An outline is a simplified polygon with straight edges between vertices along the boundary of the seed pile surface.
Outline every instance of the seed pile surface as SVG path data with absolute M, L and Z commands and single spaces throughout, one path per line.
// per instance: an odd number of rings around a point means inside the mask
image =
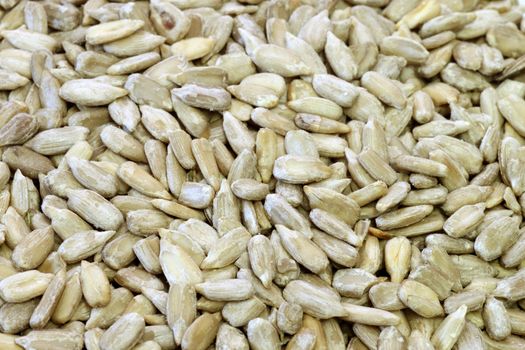
M 279 350 L 524 350 L 525 342 L 525 162 L 525 10 L 513 0 L 159 0 L 128 2 L 124 0 L 0 0 L 0 350 Z

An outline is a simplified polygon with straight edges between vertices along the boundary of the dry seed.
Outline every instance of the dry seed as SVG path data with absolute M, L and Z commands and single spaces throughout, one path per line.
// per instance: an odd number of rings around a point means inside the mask
M 364 295 L 372 285 L 376 283 L 377 279 L 373 274 L 361 269 L 344 269 L 336 272 L 333 277 L 332 286 L 338 291 L 341 296 L 358 298 Z
M 413 1 L 355 0 L 333 5 L 250 1 L 222 4 L 217 0 L 181 1 L 159 4 L 86 2 L 83 14 L 78 4 L 42 4 L 4 0 L 1 30 L 7 41 L 0 53 L 4 92 L 0 97 L 0 125 L 4 141 L 1 203 L 0 272 L 6 281 L 20 274 L 15 267 L 55 274 L 35 314 L 18 325 L 22 337 L 5 339 L 9 347 L 36 347 L 36 342 L 75 350 L 83 345 L 74 339 L 86 322 L 85 346 L 96 349 L 108 341 L 131 341 L 102 330 L 114 327 L 123 313 L 138 312 L 144 320 L 128 348 L 270 348 L 344 348 L 347 336 L 350 349 L 403 347 L 423 349 L 440 348 L 500 348 L 519 348 L 523 339 L 509 335 L 509 328 L 488 327 L 492 314 L 509 314 L 511 332 L 521 334 L 511 304 L 491 308 L 484 318 L 480 310 L 448 318 L 433 332 L 441 318 L 427 320 L 404 307 L 419 307 L 419 303 L 398 298 L 410 292 L 437 310 L 435 293 L 447 312 L 476 310 L 489 292 L 512 303 L 523 298 L 519 262 L 521 206 L 525 184 L 520 163 L 523 142 L 517 111 L 524 93 L 520 77 L 523 65 L 520 55 L 523 37 L 516 25 L 522 16 L 520 8 L 507 3 Z M 73 265 L 92 256 L 104 277 L 126 288 L 113 289 L 107 306 L 92 309 L 82 297 L 81 268 Z M 253 289 L 239 301 L 214 301 L 195 294 L 190 285 L 227 282 L 237 277 Z M 399 322 L 397 330 L 354 324 L 352 336 L 337 317 L 384 324 Z M 174 313 L 166 311 L 168 296 L 164 277 L 171 286 Z M 274 325 L 295 337 L 282 345 Z M 248 325 L 246 335 L 221 321 L 219 310 L 234 327 Z M 49 318 L 62 329 L 33 331 L 45 325 Z M 45 231 L 46 245 L 31 237 Z M 118 168 L 135 170 L 118 178 Z M 299 263 L 318 275 L 301 273 Z M 410 282 L 426 286 L 411 292 Z M 53 245 L 55 231 L 63 243 Z M 476 323 L 463 326 L 465 317 Z M 57 296 L 63 280 L 65 292 Z M 384 268 L 387 278 L 376 275 Z M 288 230 L 294 237 L 280 237 Z M 204 312 L 195 322 L 196 310 Z M 511 227 L 502 231 L 497 223 Z M 285 300 L 292 306 L 279 308 Z
M 95 226 L 103 229 L 114 230 L 118 228 L 123 221 L 123 217 L 119 210 L 97 193 L 89 190 L 71 190 L 67 192 L 68 198 L 68 205 L 72 210 L 76 212 L 87 221 Z
M 373 72 L 366 72 L 362 77 L 362 83 L 364 87 L 377 97 L 384 103 L 396 108 L 401 109 L 405 107 L 406 101 L 405 97 L 403 93 L 399 87 L 388 78 L 379 73 Z
M 369 184 L 360 189 L 354 191 L 347 196 L 355 201 L 359 206 L 363 206 L 372 202 L 385 196 L 388 190 L 388 186 L 382 181 L 377 181 Z
M 394 311 L 402 309 L 405 307 L 401 300 L 399 299 L 398 295 L 398 291 L 400 286 L 398 283 L 388 282 L 381 282 L 371 287 L 368 294 L 371 301 L 374 307 L 388 311 Z
M 429 55 L 428 51 L 418 42 L 409 38 L 397 37 L 393 36 L 389 36 L 382 40 L 380 45 L 381 51 L 384 54 L 404 57 L 409 63 L 420 64 L 425 62 Z
M 163 185 L 146 171 L 141 168 L 140 166 L 133 162 L 125 162 L 119 166 L 117 174 L 126 183 L 136 190 L 148 196 L 164 199 L 170 199 L 171 195 L 165 190 Z
M 502 340 L 509 336 L 511 332 L 511 323 L 503 302 L 502 302 L 491 296 L 490 295 L 485 303 L 483 310 L 483 316 L 484 322 L 487 332 L 492 339 L 497 340 Z
M 500 220 L 493 222 L 481 231 L 475 241 L 474 247 L 477 254 L 486 261 L 490 261 L 495 259 L 501 255 L 503 251 L 507 250 L 518 238 L 518 231 L 517 222 L 514 218 L 506 217 Z
M 385 230 L 390 230 L 411 225 L 419 222 L 430 214 L 431 214 L 433 210 L 433 206 L 429 205 L 418 205 L 396 210 L 383 214 L 376 218 L 376 224 L 380 229 Z
M 136 313 L 128 313 L 120 318 L 107 330 L 104 333 L 100 339 L 100 346 L 101 350 L 118 349 L 128 349 L 133 347 L 141 338 L 143 334 L 145 325 L 143 317 Z
M 294 184 L 304 184 L 319 181 L 327 178 L 331 175 L 331 170 L 319 160 L 306 157 L 288 155 L 277 158 L 274 164 L 273 173 L 276 178 L 283 181 Z
M 321 231 L 313 229 L 313 242 L 321 248 L 325 253 L 329 259 L 343 266 L 349 267 L 353 267 L 356 263 L 358 256 L 358 251 L 351 245 Z
M 374 179 L 383 181 L 389 186 L 396 182 L 398 178 L 397 173 L 391 168 L 389 164 L 382 159 L 378 153 L 371 149 L 366 148 L 358 155 L 359 162 L 363 167 Z
M 315 114 L 328 119 L 337 120 L 343 115 L 343 111 L 341 107 L 331 100 L 318 97 L 314 96 L 306 96 L 304 97 L 296 98 L 287 103 L 287 106 L 296 112 L 299 113 Z
M 128 91 L 121 88 L 112 86 L 108 84 L 102 83 L 92 79 L 78 79 L 67 81 L 60 89 L 60 96 L 67 101 L 87 106 L 95 106 L 106 105 L 114 101 L 118 98 L 122 97 L 128 94 Z
M 343 303 L 343 308 L 347 314 L 342 318 L 347 321 L 368 325 L 381 326 L 393 326 L 399 324 L 399 317 L 392 313 L 384 310 L 361 306 L 349 304 L 350 303 Z
M 124 38 L 103 44 L 104 51 L 105 51 L 118 57 L 128 57 L 137 55 L 152 51 L 154 49 L 160 45 L 166 40 L 162 37 L 143 30 L 139 30 Z
M 474 252 L 474 247 L 473 243 L 467 239 L 456 239 L 444 234 L 429 234 L 425 239 L 425 243 L 429 246 L 440 246 L 445 249 L 447 253 L 458 254 L 466 254 Z
M 485 301 L 486 296 L 484 292 L 477 290 L 472 290 L 459 293 L 451 296 L 446 299 L 444 306 L 445 312 L 449 314 L 455 311 L 462 305 L 467 305 L 469 311 L 474 311 L 480 309 Z
M 160 108 L 148 105 L 141 105 L 139 108 L 142 115 L 141 121 L 145 128 L 157 139 L 163 142 L 168 142 L 170 134 L 175 131 L 180 129 L 179 122 L 169 113 Z
M 34 310 L 28 324 L 33 328 L 43 328 L 49 321 L 58 303 L 60 298 L 63 293 L 66 282 L 66 273 L 65 269 L 62 269 L 56 273 L 42 297 L 42 298 Z
M 23 302 L 43 294 L 54 276 L 52 274 L 44 273 L 34 270 L 28 270 L 30 271 L 20 272 L 3 279 L 0 283 L 0 295 L 5 302 Z
M 26 302 L 20 303 L 8 303 L 3 305 L 0 309 L 0 314 L 2 318 L 0 325 L 2 332 L 10 334 L 15 334 L 21 331 L 29 326 L 29 322 L 30 318 L 38 303 L 38 299 L 33 299 Z
M 346 315 L 346 312 L 340 302 L 338 294 L 331 290 L 327 290 L 308 282 L 299 280 L 295 280 L 287 284 L 283 292 L 283 295 L 287 302 L 300 305 L 305 313 L 321 319 L 327 319 L 334 316 L 338 317 Z
M 138 292 L 145 288 L 153 288 L 160 289 L 163 287 L 163 283 L 159 279 L 142 269 L 135 266 L 120 269 L 114 276 L 114 281 L 123 286 L 130 289 L 131 291 Z
M 26 335 L 15 340 L 16 343 L 24 348 L 32 348 L 40 346 L 43 347 L 58 347 L 78 350 L 82 349 L 82 337 L 76 332 L 65 329 L 52 329 L 48 330 L 35 330 L 30 332 Z
M 189 327 L 182 338 L 181 347 L 186 350 L 193 349 L 204 350 L 212 343 L 218 331 L 220 325 L 221 317 L 220 313 L 211 314 L 207 313 L 204 313 L 195 320 Z
M 213 152 L 211 145 L 208 140 L 202 139 L 194 139 L 191 145 L 193 154 L 196 160 L 198 166 L 207 182 L 213 187 L 215 191 L 218 191 L 220 186 L 220 177 L 219 172 L 215 158 Z
M 171 90 L 172 96 L 175 96 L 188 105 L 213 111 L 217 110 L 222 111 L 228 109 L 231 104 L 231 97 L 229 93 L 222 88 L 204 87 L 192 84 L 185 84 L 183 87 Z
M 142 74 L 135 73 L 129 76 L 125 83 L 124 88 L 128 91 L 130 99 L 139 104 L 145 104 L 155 108 L 171 111 L 173 107 L 170 97 L 169 91 L 155 81 Z
M 195 290 L 191 287 L 187 285 L 171 285 L 170 288 L 167 301 L 166 311 L 168 319 L 168 323 L 172 328 L 176 344 L 181 343 L 186 330 L 196 317 L 196 297 Z
M 321 273 L 327 269 L 329 263 L 325 253 L 300 232 L 289 229 L 281 225 L 276 225 L 280 237 L 284 247 L 291 256 L 298 262 L 314 273 Z
M 420 315 L 427 318 L 439 316 L 443 314 L 443 309 L 439 302 L 437 294 L 430 288 L 418 282 L 410 280 L 405 280 L 401 285 L 398 292 L 398 295 L 401 301 L 409 308 Z
M 386 242 L 384 255 L 385 267 L 390 276 L 390 280 L 395 283 L 401 283 L 410 269 L 410 258 L 411 252 L 410 241 L 404 237 L 394 237 Z
M 437 350 L 447 350 L 451 349 L 457 341 L 460 336 L 465 325 L 465 316 L 467 309 L 467 305 L 463 305 L 457 310 L 451 314 L 446 317 L 435 331 L 431 339 L 433 344 Z
M 280 330 L 289 334 L 294 334 L 298 332 L 302 324 L 303 312 L 302 308 L 297 304 L 283 302 L 279 307 L 277 315 L 277 324 Z
M 248 341 L 245 335 L 239 330 L 224 323 L 220 327 L 217 334 L 216 345 L 217 349 L 234 349 L 245 350 L 249 349 Z
M 109 282 L 107 277 L 102 269 L 97 264 L 93 264 L 83 260 L 81 264 L 81 270 L 80 277 L 83 295 L 87 302 L 92 307 L 101 307 L 106 305 L 110 302 L 111 294 Z
M 357 89 L 351 84 L 335 76 L 327 74 L 315 74 L 312 80 L 312 85 L 316 92 L 323 97 L 331 100 L 335 102 L 340 106 L 346 108 L 351 107 L 357 97 L 358 93 Z
M 26 270 L 34 269 L 40 265 L 52 251 L 54 243 L 54 233 L 51 227 L 49 226 L 45 228 L 35 230 L 28 234 L 18 243 L 13 251 L 11 258 L 15 266 L 18 268 Z

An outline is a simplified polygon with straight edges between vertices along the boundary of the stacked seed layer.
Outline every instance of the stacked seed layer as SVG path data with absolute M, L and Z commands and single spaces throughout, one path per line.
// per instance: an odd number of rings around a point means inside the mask
M 525 12 L 515 1 L 449 0 L 164 0 L 127 2 L 123 0 L 0 0 L 0 350 L 54 350 L 211 350 L 366 350 L 524 350 L 525 342 L 525 230 L 522 225 L 525 200 Z

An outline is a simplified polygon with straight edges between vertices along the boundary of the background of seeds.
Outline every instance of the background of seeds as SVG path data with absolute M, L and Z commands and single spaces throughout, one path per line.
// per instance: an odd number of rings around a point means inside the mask
M 74 350 L 238 349 L 403 349 L 424 350 L 523 349 L 525 345 L 525 270 L 525 230 L 520 228 L 525 204 L 525 57 L 524 11 L 513 1 L 441 0 L 238 0 L 187 0 L 122 2 L 101 0 L 0 0 L 0 147 L 0 349 Z

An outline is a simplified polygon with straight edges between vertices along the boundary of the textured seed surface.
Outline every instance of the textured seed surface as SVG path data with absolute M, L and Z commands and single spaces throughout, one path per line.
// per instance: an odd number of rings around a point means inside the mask
M 525 209 L 525 9 L 523 1 L 431 0 L 252 0 L 52 1 L 0 0 L 0 349 L 121 350 L 276 350 L 280 349 L 351 350 L 444 350 L 521 349 L 525 348 L 525 231 L 523 220 Z

